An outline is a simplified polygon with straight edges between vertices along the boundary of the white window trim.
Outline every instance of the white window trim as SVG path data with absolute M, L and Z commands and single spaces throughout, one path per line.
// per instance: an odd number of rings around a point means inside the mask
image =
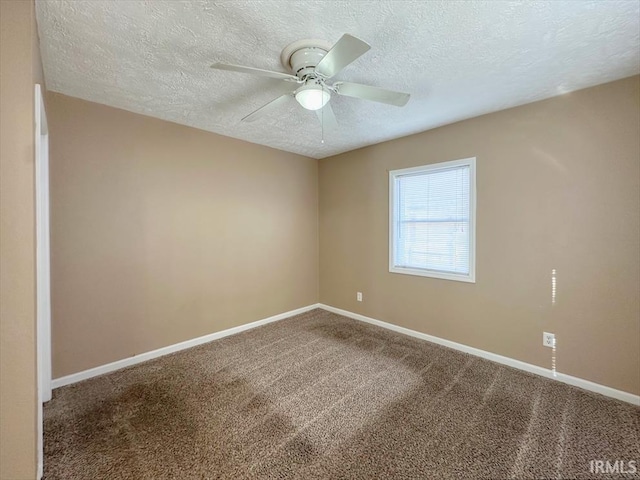
M 389 171 L 389 272 L 465 282 L 475 283 L 476 269 L 476 157 L 463 159 Z M 470 231 L 469 240 L 470 244 L 469 261 L 469 275 L 457 274 L 433 270 L 399 267 L 394 265 L 395 240 L 394 235 L 398 204 L 396 200 L 395 181 L 398 176 L 422 172 L 426 172 L 460 166 L 469 166 L 470 210 Z

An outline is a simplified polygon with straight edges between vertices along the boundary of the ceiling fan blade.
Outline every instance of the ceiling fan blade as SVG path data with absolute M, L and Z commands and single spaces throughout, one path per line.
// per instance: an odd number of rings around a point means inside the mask
M 323 108 L 316 110 L 317 116 L 324 130 L 334 130 L 338 128 L 338 124 L 336 118 L 332 109 L 329 101 Z
M 275 99 L 259 108 L 250 114 L 241 119 L 242 122 L 251 122 L 269 113 L 278 107 L 286 102 L 292 95 L 291 93 L 287 93 Z
M 316 72 L 327 78 L 332 77 L 345 67 L 354 61 L 370 49 L 370 45 L 359 39 L 348 34 L 344 34 L 322 59 L 315 68 Z
M 333 86 L 338 94 L 340 95 L 363 99 L 402 107 L 408 102 L 410 95 L 405 93 L 397 92 L 371 86 L 360 84 L 345 82 L 336 82 Z
M 298 77 L 289 74 L 266 70 L 250 67 L 228 64 L 216 63 L 212 65 L 211 64 L 211 68 L 222 70 L 232 71 L 236 72 L 253 74 L 278 79 L 294 81 L 298 82 L 299 81 Z

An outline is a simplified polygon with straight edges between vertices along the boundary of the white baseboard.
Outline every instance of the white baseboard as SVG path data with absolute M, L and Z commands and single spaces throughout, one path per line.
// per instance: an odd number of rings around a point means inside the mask
M 434 343 L 502 364 L 558 381 L 590 391 L 640 406 L 640 396 L 636 395 L 565 374 L 557 372 L 554 374 L 552 370 L 472 347 L 388 323 L 359 314 L 320 303 L 319 307 L 325 310 L 357 320 L 372 324 L 390 330 Z
M 525 371 L 581 388 L 636 405 L 640 405 L 640 396 L 558 372 L 554 374 L 552 370 L 479 349 L 423 333 L 324 304 L 314 304 L 253 322 L 172 345 L 80 372 L 52 380 L 52 388 L 57 388 L 111 372 L 169 354 L 186 349 L 263 325 L 277 321 L 318 308 L 361 321 L 403 334 L 424 340 Z
M 79 382 L 94 377 L 108 373 L 166 355 L 216 340 L 231 335 L 306 312 L 320 307 L 320 304 L 314 304 L 256 321 L 196 338 L 158 349 L 140 354 L 104 365 L 52 380 L 52 387 L 53 389 Z

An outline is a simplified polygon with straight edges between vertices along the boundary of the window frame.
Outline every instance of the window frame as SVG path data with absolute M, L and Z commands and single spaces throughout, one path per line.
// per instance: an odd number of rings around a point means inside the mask
M 476 157 L 468 158 L 388 171 L 389 173 L 389 272 L 470 283 L 476 283 Z M 395 248 L 396 220 L 398 213 L 398 206 L 396 190 L 396 178 L 404 176 L 437 171 L 462 166 L 469 166 L 469 214 L 470 218 L 469 225 L 469 274 L 460 274 L 426 269 L 395 266 Z

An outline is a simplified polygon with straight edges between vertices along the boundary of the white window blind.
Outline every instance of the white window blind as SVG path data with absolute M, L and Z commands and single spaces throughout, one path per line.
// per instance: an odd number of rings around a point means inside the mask
M 390 240 L 390 272 L 403 273 L 474 282 L 475 277 L 474 264 L 475 159 L 462 160 L 390 172 Z

